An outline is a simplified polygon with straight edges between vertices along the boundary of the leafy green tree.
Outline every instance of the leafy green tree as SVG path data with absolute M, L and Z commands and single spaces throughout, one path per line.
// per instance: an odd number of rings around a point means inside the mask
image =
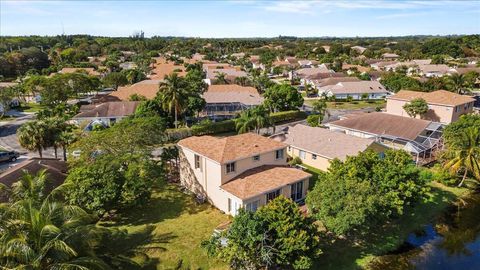
M 424 182 L 419 176 L 419 170 L 412 161 L 410 154 L 404 151 L 394 150 L 387 150 L 383 158 L 373 151 L 369 150 L 356 156 L 347 157 L 346 161 L 332 160 L 328 173 L 321 175 L 312 191 L 307 194 L 307 204 L 312 214 L 330 231 L 338 235 L 343 235 L 347 234 L 360 235 L 374 227 L 382 224 L 392 218 L 401 216 L 404 212 L 406 207 L 413 205 L 422 199 L 427 189 Z
M 402 89 L 416 90 L 420 90 L 421 88 L 420 82 L 417 80 L 400 73 L 396 73 L 390 72 L 382 76 L 380 82 L 388 89 L 394 92 L 397 92 Z
M 228 80 L 227 82 L 226 75 L 228 74 L 221 72 L 220 72 L 215 75 L 215 83 L 218 84 L 228 84 Z
M 465 134 L 467 129 L 471 127 L 473 128 L 480 129 L 480 115 L 472 114 L 461 115 L 457 121 L 453 122 L 446 126 L 443 132 L 443 139 L 447 145 L 454 144 L 461 144 L 461 138 L 462 134 Z
M 267 269 L 271 268 L 288 269 L 308 269 L 312 267 L 313 261 L 321 252 L 319 247 L 320 239 L 318 230 L 312 219 L 303 215 L 296 204 L 290 199 L 280 196 L 261 208 L 255 213 L 241 209 L 234 219 L 230 228 L 222 235 L 228 239 L 227 246 L 222 246 L 219 241 L 219 236 L 214 236 L 209 240 L 202 243 L 209 255 L 220 258 L 229 263 L 232 269 Z
M 407 113 L 410 117 L 416 118 L 417 115 L 422 115 L 428 112 L 429 106 L 428 108 L 428 104 L 424 99 L 420 98 L 417 98 L 412 100 L 408 103 L 403 106 L 403 108 Z
M 7 111 L 10 110 L 12 99 L 13 99 L 15 95 L 14 94 L 13 88 L 9 87 L 5 88 L 0 90 L 0 119 L 4 116 Z
M 124 72 L 110 72 L 112 73 L 107 74 L 102 80 L 103 85 L 106 87 L 110 87 L 116 90 L 117 90 L 119 86 L 123 86 L 129 83 L 126 76 Z
M 129 96 L 129 101 L 145 101 L 148 99 L 145 96 L 137 94 L 138 93 L 135 93 Z
M 158 169 L 148 156 L 137 154 L 119 153 L 121 154 L 105 154 L 100 152 L 94 157 L 92 161 L 76 162 L 74 167 L 70 170 L 65 185 L 67 189 L 67 198 L 70 203 L 81 206 L 89 211 L 93 211 L 101 216 L 111 211 L 139 205 L 146 202 L 150 197 L 152 187 L 158 177 L 156 172 Z
M 0 190 L 5 190 L 10 201 L 0 206 L 0 256 L 0 267 L 4 269 L 31 269 L 35 270 L 50 269 L 108 269 L 107 265 L 93 255 L 92 248 L 88 242 L 90 227 L 95 221 L 94 217 L 88 214 L 82 209 L 73 205 L 67 205 L 53 195 L 56 191 L 49 194 L 46 189 L 47 180 L 45 170 L 34 176 L 25 174 L 10 188 L 0 184 Z
M 456 73 L 451 75 L 447 78 L 447 86 L 450 90 L 455 92 L 459 94 L 461 94 L 469 91 L 466 86 L 467 86 L 467 83 L 465 79 L 464 75 Z
M 322 116 L 318 114 L 314 114 L 307 116 L 306 120 L 308 125 L 312 127 L 318 127 L 320 125 Z
M 272 111 L 281 111 L 296 110 L 303 105 L 304 100 L 301 94 L 293 87 L 287 84 L 283 84 L 279 85 L 277 84 L 265 90 L 264 97 L 265 98 L 264 105 Z
M 461 187 L 469 173 L 480 182 L 480 129 L 476 127 L 467 127 L 459 136 L 461 137 L 451 141 L 447 140 L 447 149 L 442 157 L 446 160 L 443 166 L 453 174 L 463 171 L 462 179 L 458 186 Z

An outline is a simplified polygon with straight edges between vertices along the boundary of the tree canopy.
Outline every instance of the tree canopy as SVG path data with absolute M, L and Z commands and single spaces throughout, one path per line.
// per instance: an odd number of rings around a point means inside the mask
M 263 104 L 272 111 L 283 111 L 296 110 L 303 105 L 304 100 L 300 92 L 299 92 L 293 87 L 287 84 L 277 84 L 265 90 L 264 96 L 265 100 Z

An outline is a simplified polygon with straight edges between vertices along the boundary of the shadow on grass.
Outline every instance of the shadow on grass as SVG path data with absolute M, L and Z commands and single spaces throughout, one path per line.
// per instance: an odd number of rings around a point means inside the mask
M 415 231 L 438 218 L 456 198 L 454 193 L 432 186 L 428 197 L 421 203 L 413 207 L 407 208 L 404 215 L 390 222 L 376 228 L 372 228 L 364 236 L 354 239 L 342 239 L 326 236 L 322 247 L 323 253 L 316 262 L 313 269 L 333 269 L 337 270 L 346 269 L 360 269 L 368 263 L 367 257 L 387 254 L 397 249 L 402 245 L 409 234 Z
M 130 226 L 159 223 L 160 222 L 167 219 L 173 219 L 179 216 L 183 213 L 194 214 L 203 211 L 209 207 L 208 203 L 202 204 L 197 204 L 193 196 L 184 193 L 180 191 L 178 186 L 171 184 L 165 184 L 158 188 L 155 188 L 149 201 L 143 205 L 138 206 L 131 209 L 120 212 L 114 217 L 106 221 L 102 221 L 100 225 L 105 227 L 118 226 L 122 226 L 126 225 Z

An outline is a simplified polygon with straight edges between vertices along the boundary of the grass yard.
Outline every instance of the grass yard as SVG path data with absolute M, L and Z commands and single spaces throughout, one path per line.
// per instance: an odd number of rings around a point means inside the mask
M 451 188 L 435 182 L 430 184 L 431 189 L 426 200 L 415 208 L 410 209 L 399 219 L 394 222 L 387 224 L 382 228 L 372 232 L 365 237 L 365 241 L 361 242 L 353 243 L 347 240 L 329 239 L 322 249 L 323 253 L 316 262 L 315 269 L 346 270 L 364 268 L 368 269 L 368 264 L 374 259 L 376 255 L 381 255 L 394 250 L 403 243 L 404 239 L 412 232 L 433 221 L 452 203 L 461 197 L 468 194 L 468 189 Z
M 124 213 L 114 221 L 102 222 L 98 226 L 109 228 L 118 229 L 126 234 L 111 241 L 106 241 L 105 249 L 112 253 L 128 257 L 141 265 L 143 269 L 228 269 L 227 265 L 214 259 L 208 258 L 205 251 L 200 247 L 200 243 L 209 237 L 217 226 L 228 221 L 230 218 L 208 204 L 197 205 L 192 197 L 181 192 L 177 186 L 169 184 L 161 189 L 155 191 L 150 202 L 143 207 L 136 207 L 129 211 Z M 122 265 L 124 269 L 137 269 L 138 267 L 126 267 Z
M 20 111 L 27 112 L 37 112 L 44 108 L 44 106 L 38 103 L 30 102 L 32 103 L 25 103 L 27 104 L 22 103 L 21 106 L 22 107 L 16 108 Z
M 385 108 L 386 104 L 387 103 L 383 100 L 380 100 L 376 101 L 363 101 L 341 102 L 327 102 L 327 108 L 332 109 L 351 109 L 349 110 L 367 108 L 369 107 L 372 108 L 380 107 L 381 108 Z M 309 99 L 304 101 L 305 105 L 307 105 L 312 106 L 315 101 L 315 99 Z

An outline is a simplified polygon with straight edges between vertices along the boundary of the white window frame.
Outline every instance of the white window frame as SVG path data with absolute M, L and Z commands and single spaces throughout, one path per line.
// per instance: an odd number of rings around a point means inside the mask
M 306 151 L 302 150 L 299 150 L 299 156 L 301 159 L 305 159 L 306 157 Z
M 312 154 L 312 160 L 316 160 L 317 159 L 317 155 L 316 154 Z
M 251 202 L 250 202 L 245 205 L 245 209 L 248 211 L 250 211 L 254 212 L 259 208 L 260 200 L 256 200 Z
M 201 169 L 201 160 L 199 155 L 195 154 L 194 157 L 194 165 L 195 169 Z
M 275 154 L 275 158 L 276 160 L 283 159 L 284 157 L 284 149 L 278 149 L 280 150 L 276 150 Z M 281 153 L 281 155 L 278 154 Z

